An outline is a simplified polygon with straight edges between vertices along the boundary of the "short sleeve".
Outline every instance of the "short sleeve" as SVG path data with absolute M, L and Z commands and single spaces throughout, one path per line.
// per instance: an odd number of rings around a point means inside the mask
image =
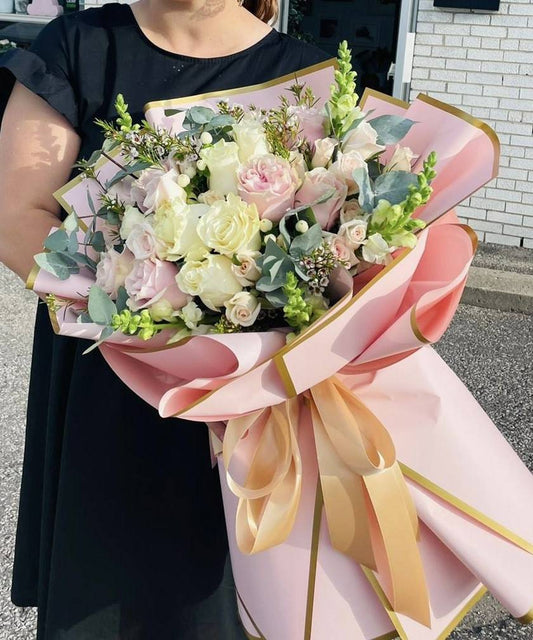
M 77 102 L 69 71 L 68 49 L 64 17 L 59 17 L 48 23 L 40 33 L 29 50 L 13 49 L 0 56 L 0 85 L 6 100 L 16 79 L 27 88 L 42 98 L 52 107 L 66 118 L 74 128 L 78 129 L 78 109 Z

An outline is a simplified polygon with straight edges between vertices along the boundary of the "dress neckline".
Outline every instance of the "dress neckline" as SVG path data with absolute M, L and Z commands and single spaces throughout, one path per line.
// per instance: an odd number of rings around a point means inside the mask
M 190 56 L 165 49 L 155 44 L 144 32 L 140 26 L 129 4 L 120 4 L 128 11 L 130 19 L 138 34 L 145 44 L 164 55 L 186 62 L 191 62 L 207 64 L 229 61 L 251 53 L 257 49 L 273 41 L 279 37 L 279 33 L 273 28 L 259 40 L 255 43 L 246 48 L 231 54 L 217 57 L 211 57 L 207 58 Z

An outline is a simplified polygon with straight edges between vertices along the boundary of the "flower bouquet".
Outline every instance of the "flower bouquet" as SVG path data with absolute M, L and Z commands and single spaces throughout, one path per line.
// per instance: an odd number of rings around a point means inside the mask
M 464 113 L 421 95 L 410 105 L 367 91 L 358 105 L 349 52 L 343 43 L 337 64 L 322 64 L 262 86 L 149 104 L 143 124 L 133 123 L 123 99 L 117 99 L 117 124 L 101 122 L 107 137 L 102 151 L 81 165 L 81 175 L 56 194 L 68 214 L 61 228 L 50 233 L 28 285 L 46 296 L 54 328 L 61 334 L 92 339 L 118 376 L 163 415 L 227 424 L 223 443 L 211 438 L 219 463 L 240 615 L 248 637 L 272 640 L 321 640 L 325 638 L 444 638 L 487 586 L 516 616 L 529 616 L 533 555 L 531 514 L 520 507 L 533 493 L 531 475 L 461 383 L 427 345 L 442 336 L 458 304 L 475 247 L 475 235 L 457 221 L 451 208 L 497 174 L 498 148 L 493 130 Z

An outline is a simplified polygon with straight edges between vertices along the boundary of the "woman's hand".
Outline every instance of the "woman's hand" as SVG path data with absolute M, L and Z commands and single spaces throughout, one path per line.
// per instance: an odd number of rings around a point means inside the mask
M 79 152 L 80 138 L 67 120 L 39 97 L 20 84 L 16 83 L 5 111 L 0 130 L 0 260 L 25 281 L 34 265 L 33 256 L 42 251 L 42 245 L 52 226 L 59 226 L 60 207 L 51 194 L 67 182 Z

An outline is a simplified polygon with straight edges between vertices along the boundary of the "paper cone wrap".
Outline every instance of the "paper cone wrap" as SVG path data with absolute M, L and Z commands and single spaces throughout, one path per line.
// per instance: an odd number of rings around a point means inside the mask
M 99 347 L 110 366 L 126 384 L 166 417 L 177 416 L 198 421 L 228 421 L 219 461 L 233 567 L 243 623 L 249 637 L 265 640 L 325 640 L 336 638 L 432 640 L 445 637 L 487 588 L 516 616 L 527 622 L 533 618 L 533 512 L 525 506 L 533 502 L 533 477 L 463 385 L 428 345 L 438 340 L 448 326 L 460 300 L 477 242 L 473 231 L 458 222 L 452 208 L 496 175 L 499 153 L 497 138 L 488 126 L 453 108 L 422 95 L 409 105 L 369 91 L 363 97 L 363 110 L 374 109 L 374 115 L 402 113 L 417 122 L 403 142 L 422 158 L 435 149 L 439 158 L 432 200 L 417 213 L 428 223 L 413 249 L 397 251 L 388 267 L 371 269 L 354 278 L 353 287 L 328 313 L 287 346 L 285 331 L 197 336 L 169 346 L 163 334 L 148 343 L 116 333 Z M 57 333 L 97 340 L 101 326 L 76 323 L 76 306 L 94 280 L 88 271 L 62 283 L 41 270 L 32 274 L 30 285 L 39 293 L 56 293 L 63 305 L 50 313 Z M 196 104 L 212 104 L 220 93 L 147 105 L 149 122 L 178 130 L 181 123 L 179 109 Z M 97 198 L 95 182 L 81 177 L 60 191 L 59 200 L 83 219 L 89 216 L 88 196 Z M 280 90 L 295 79 L 288 76 L 266 85 L 235 90 L 231 99 L 264 107 L 276 104 Z M 324 99 L 331 79 L 331 62 L 299 74 Z M 115 173 L 121 158 L 105 157 L 98 164 L 96 172 L 107 178 Z

